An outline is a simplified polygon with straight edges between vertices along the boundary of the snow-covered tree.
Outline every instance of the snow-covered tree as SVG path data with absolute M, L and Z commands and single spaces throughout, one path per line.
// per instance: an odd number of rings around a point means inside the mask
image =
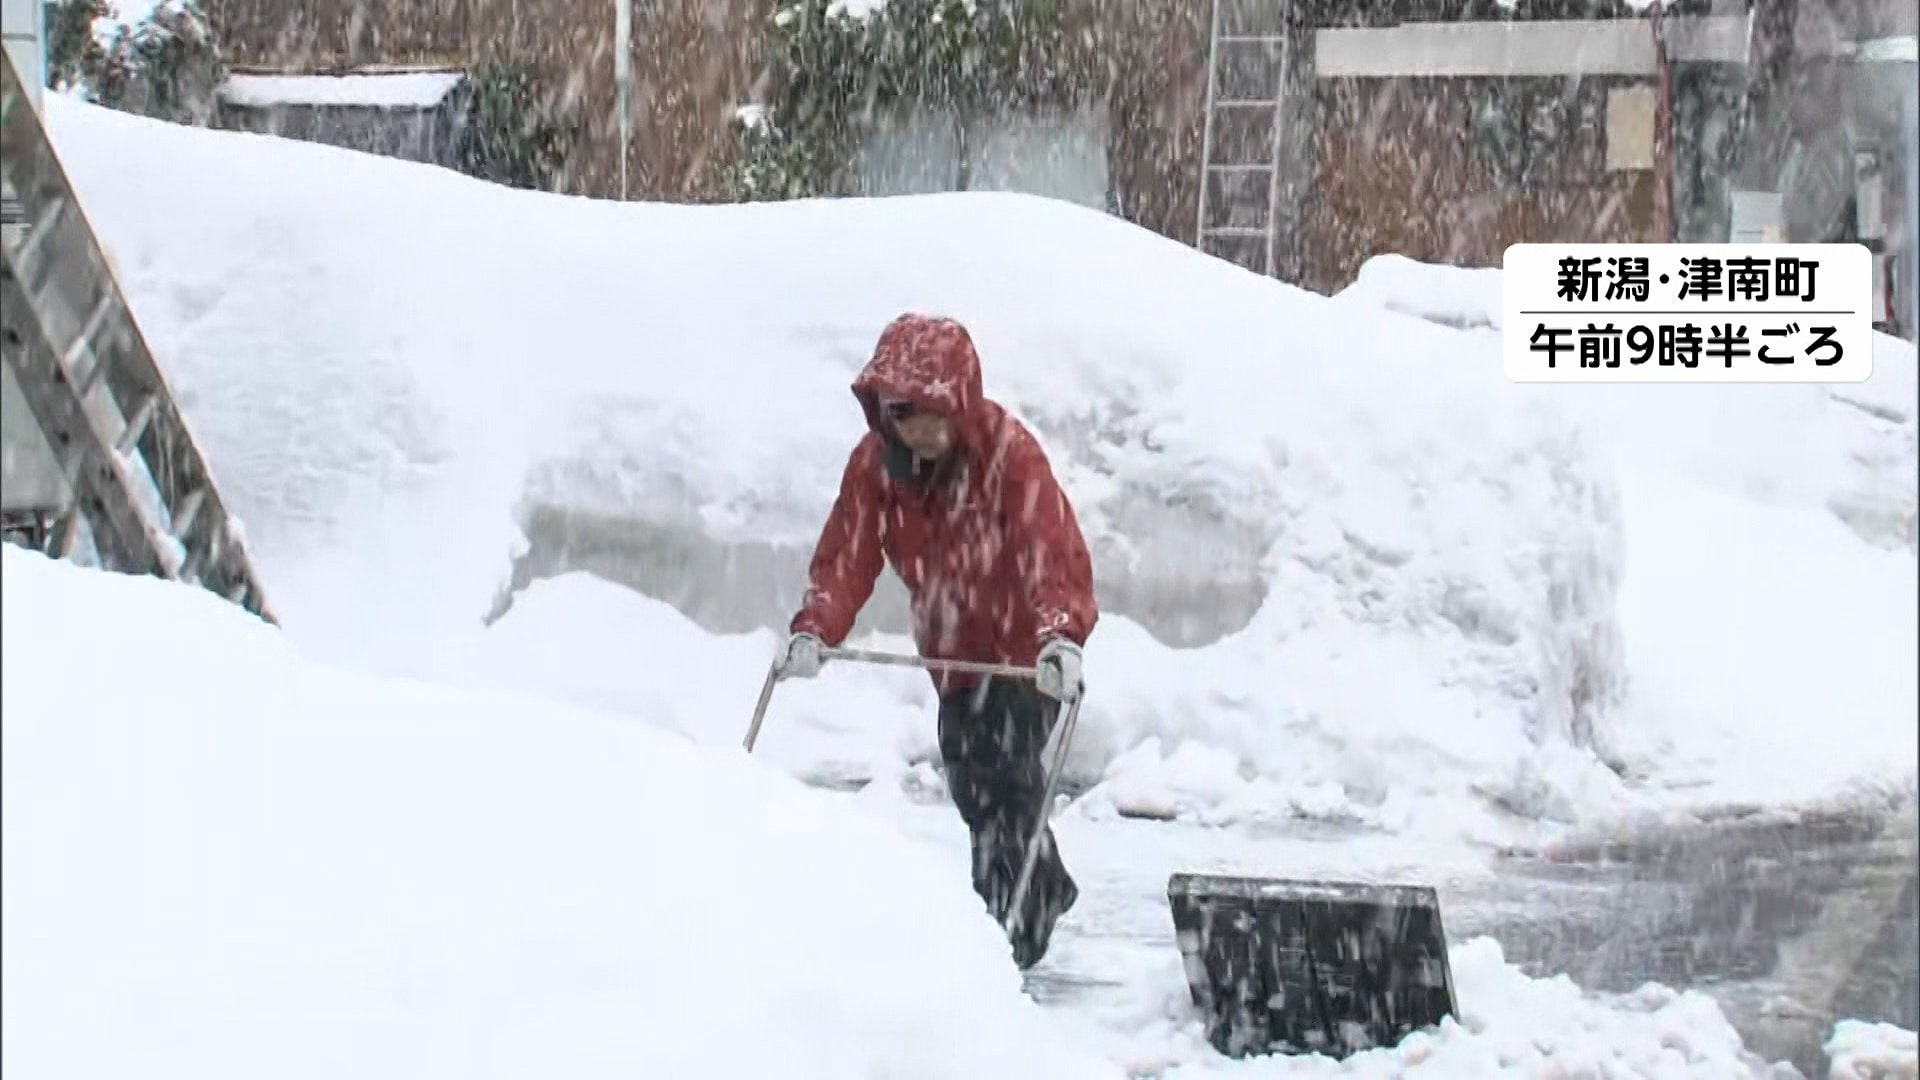
M 224 65 L 215 35 L 197 0 L 162 0 L 146 5 L 137 0 L 55 0 L 47 6 L 49 49 L 47 69 L 49 86 L 110 107 L 184 123 L 207 124 L 212 118 L 217 88 L 223 76 Z
M 906 101 L 967 112 L 1039 101 L 1058 101 L 1090 89 L 1084 43 L 1068 32 L 1059 5 L 1043 0 L 792 0 L 775 9 L 772 47 L 778 79 L 770 101 L 743 108 L 735 117 L 740 154 L 730 183 L 737 198 L 775 199 L 839 193 L 846 190 L 846 171 L 863 125 L 882 107 Z
M 577 147 L 579 134 L 578 121 L 536 66 L 491 62 L 476 66 L 467 77 L 467 93 L 460 116 L 457 152 L 462 172 L 517 188 L 557 191 Z

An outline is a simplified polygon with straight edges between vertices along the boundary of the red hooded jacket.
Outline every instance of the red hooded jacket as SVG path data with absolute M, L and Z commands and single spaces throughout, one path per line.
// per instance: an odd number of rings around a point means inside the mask
M 966 329 L 953 320 L 909 313 L 894 320 L 882 333 L 871 359 L 851 385 L 870 427 L 851 453 L 839 490 L 812 557 L 808 589 L 790 630 L 817 634 L 827 645 L 841 644 L 869 597 L 884 560 L 900 576 L 910 593 L 914 639 L 922 656 L 1031 665 L 1045 639 L 1058 635 L 1083 646 L 1097 619 L 1089 553 L 1071 505 L 1056 481 L 1042 449 L 1027 427 L 984 396 L 979 359 Z M 942 414 L 953 422 L 954 450 L 927 481 L 896 479 L 886 459 L 905 453 L 886 429 L 878 404 L 882 398 L 910 400 L 917 408 Z M 936 673 L 935 684 L 942 694 L 975 685 L 977 677 Z

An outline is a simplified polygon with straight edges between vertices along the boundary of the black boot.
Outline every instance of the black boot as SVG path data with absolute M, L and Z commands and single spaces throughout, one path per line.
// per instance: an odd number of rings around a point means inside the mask
M 1058 922 L 1076 903 L 1079 895 L 1076 883 L 1061 861 L 1050 829 L 1041 835 L 1042 852 L 1036 863 L 1021 919 L 1011 929 L 1010 938 L 1016 964 L 1023 970 L 1033 967 L 1047 954 L 1053 932 Z M 1017 880 L 1018 866 L 1017 859 L 1013 871 Z M 1002 919 L 1002 926 L 1009 926 L 1009 919 Z

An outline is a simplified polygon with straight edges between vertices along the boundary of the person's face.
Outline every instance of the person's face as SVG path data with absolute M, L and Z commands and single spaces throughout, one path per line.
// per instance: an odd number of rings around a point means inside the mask
M 919 457 L 932 460 L 944 457 L 952 447 L 951 425 L 947 418 L 934 413 L 915 410 L 909 402 L 891 402 L 886 405 L 886 413 L 900 441 Z

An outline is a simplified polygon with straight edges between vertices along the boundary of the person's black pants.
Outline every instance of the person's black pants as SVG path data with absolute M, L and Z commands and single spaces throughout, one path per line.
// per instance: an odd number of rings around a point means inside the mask
M 1039 693 L 1030 681 L 987 679 L 978 687 L 943 697 L 938 716 L 939 742 L 949 792 L 972 836 L 973 884 L 995 918 L 1004 926 L 1027 844 L 1039 819 L 1046 813 L 1044 750 L 1060 711 L 1060 703 Z M 1018 935 L 1013 942 L 1016 962 L 1025 969 L 1045 955 L 1055 922 L 1076 901 L 1078 892 L 1048 828 L 1043 833 Z

